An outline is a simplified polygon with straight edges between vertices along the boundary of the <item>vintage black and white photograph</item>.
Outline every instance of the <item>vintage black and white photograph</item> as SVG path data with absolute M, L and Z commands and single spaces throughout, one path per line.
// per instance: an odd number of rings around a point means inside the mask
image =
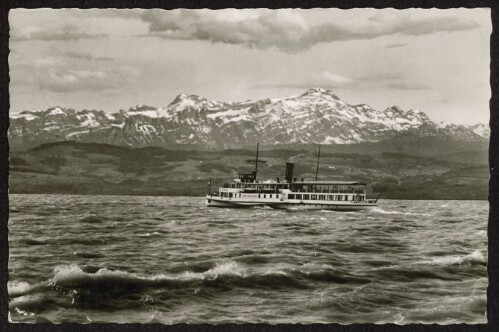
M 267 323 L 482 324 L 487 322 L 487 257 L 488 179 L 491 11 L 487 8 L 425 9 L 195 9 L 14 9 L 9 12 L 10 125 L 8 135 L 10 152 L 8 298 L 11 323 L 134 323 L 187 324 Z

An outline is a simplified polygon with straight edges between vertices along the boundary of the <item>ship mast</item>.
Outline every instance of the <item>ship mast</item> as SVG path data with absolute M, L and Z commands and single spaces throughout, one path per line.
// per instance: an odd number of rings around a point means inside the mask
M 317 167 L 315 171 L 315 181 L 317 181 L 317 176 L 319 173 L 319 161 L 321 157 L 321 146 L 319 143 L 319 154 L 317 156 Z
M 321 145 L 319 144 L 318 156 L 317 163 L 316 171 L 315 180 L 316 182 L 318 179 L 319 163 L 320 159 L 320 151 Z
M 259 147 L 259 143 L 257 143 L 256 159 L 255 166 L 255 181 L 257 177 L 258 163 L 258 157 Z

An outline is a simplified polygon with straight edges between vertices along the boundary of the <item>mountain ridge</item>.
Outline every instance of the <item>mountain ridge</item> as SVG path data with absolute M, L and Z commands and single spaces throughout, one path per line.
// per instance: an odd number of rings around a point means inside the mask
M 43 143 L 72 140 L 82 142 L 91 142 L 134 147 L 154 146 L 165 147 L 180 145 L 193 145 L 219 149 L 239 148 L 260 143 L 269 145 L 296 144 L 356 144 L 394 140 L 410 141 L 426 138 L 485 143 L 490 130 L 483 123 L 470 126 L 449 125 L 440 127 L 428 118 L 426 114 L 418 110 L 403 111 L 399 106 L 391 106 L 380 112 L 365 104 L 351 105 L 345 102 L 330 90 L 312 88 L 299 95 L 238 102 L 226 102 L 210 100 L 197 95 L 179 94 L 168 106 L 159 108 L 146 105 L 139 105 L 114 113 L 95 110 L 76 110 L 59 106 L 37 111 L 25 111 L 12 115 L 8 138 L 12 148 L 26 149 Z

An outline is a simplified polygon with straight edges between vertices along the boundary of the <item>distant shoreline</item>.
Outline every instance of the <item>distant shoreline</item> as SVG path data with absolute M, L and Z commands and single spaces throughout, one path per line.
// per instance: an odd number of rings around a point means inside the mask
M 117 193 L 113 194 L 109 193 L 104 194 L 100 193 L 95 194 L 91 193 L 74 193 L 42 192 L 38 193 L 28 192 L 9 192 L 9 195 L 50 195 L 73 196 L 110 196 L 108 197 L 117 196 L 142 197 L 196 197 L 202 199 L 206 196 L 192 195 L 185 195 L 163 194 L 154 195 L 148 194 L 136 194 L 132 195 L 121 193 Z M 379 200 L 396 200 L 419 201 L 478 201 L 488 201 L 488 199 L 469 199 L 463 198 L 439 199 L 429 198 L 425 199 L 415 198 L 385 198 L 381 197 Z M 376 196 L 369 196 L 369 198 L 376 198 Z
M 237 150 L 204 152 L 200 151 L 174 151 L 152 148 L 131 150 L 104 144 L 66 143 L 55 143 L 40 146 L 30 151 L 10 153 L 10 170 L 9 187 L 11 193 L 40 194 L 117 195 L 144 196 L 182 196 L 201 197 L 207 193 L 209 179 L 212 180 L 212 191 L 234 178 L 240 173 L 251 172 L 254 168 L 253 151 Z M 432 156 L 409 155 L 400 153 L 365 154 L 353 152 L 321 153 L 319 179 L 335 181 L 350 180 L 361 181 L 368 184 L 368 196 L 373 199 L 385 187 L 382 197 L 392 199 L 425 200 L 487 200 L 489 192 L 488 151 L 475 150 L 449 154 L 442 153 Z M 315 175 L 317 166 L 317 153 L 298 150 L 275 150 L 271 152 L 262 152 L 261 156 L 265 161 L 258 166 L 258 178 L 265 180 L 283 176 L 286 162 L 292 160 L 295 164 L 297 178 L 313 179 Z

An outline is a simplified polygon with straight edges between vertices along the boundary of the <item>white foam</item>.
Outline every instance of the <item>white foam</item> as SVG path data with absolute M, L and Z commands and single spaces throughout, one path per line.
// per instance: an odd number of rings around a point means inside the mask
M 70 282 L 87 278 L 101 278 L 111 276 L 125 279 L 132 278 L 139 280 L 159 281 L 164 280 L 194 280 L 215 279 L 219 276 L 224 275 L 231 275 L 243 277 L 246 277 L 247 274 L 245 269 L 237 263 L 231 260 L 227 260 L 217 264 L 213 268 L 201 273 L 187 271 L 180 274 L 159 274 L 152 276 L 141 276 L 123 271 L 117 270 L 113 271 L 106 268 L 99 269 L 95 274 L 86 273 L 81 268 L 76 265 L 67 265 L 57 266 L 54 270 L 55 276 L 51 279 L 50 284 L 55 285 L 61 282 Z
M 158 277 L 164 278 L 164 276 L 142 277 L 134 274 L 123 271 L 117 270 L 110 270 L 106 268 L 99 269 L 95 274 L 85 273 L 79 266 L 72 264 L 74 265 L 67 265 L 57 266 L 54 270 L 55 275 L 48 283 L 54 286 L 60 283 L 68 283 L 77 282 L 82 279 L 86 280 L 91 279 L 100 279 L 110 277 L 121 279 L 129 279 L 131 278 L 139 280 L 157 280 Z
M 28 312 L 21 310 L 20 309 L 16 307 L 15 309 L 17 313 L 22 315 L 24 316 L 28 316 Z
M 400 212 L 396 211 L 387 211 L 382 209 L 378 207 L 376 207 L 371 210 L 373 212 L 375 212 L 385 214 L 400 214 Z
M 136 236 L 143 237 L 149 237 L 153 235 L 160 235 L 160 233 L 156 232 L 149 233 L 148 231 L 148 233 L 140 234 L 139 234 Z
M 288 274 L 284 271 L 276 269 L 270 269 L 266 271 L 265 270 L 264 275 L 286 275 Z
M 430 214 L 422 213 L 405 212 L 397 211 L 388 211 L 381 209 L 383 208 L 376 207 L 370 211 L 375 212 L 383 214 L 399 214 L 403 215 L 422 216 L 431 216 Z
M 125 125 L 125 122 L 124 122 L 120 124 L 111 124 L 112 127 L 115 127 L 123 129 Z
M 10 281 L 7 283 L 8 293 L 10 296 L 14 296 L 22 294 L 29 290 L 32 287 L 29 283 L 21 281 L 22 282 L 14 281 L 12 282 Z
M 213 268 L 203 273 L 204 276 L 211 277 L 215 277 L 215 278 L 219 275 L 228 275 L 245 276 L 246 274 L 246 270 L 236 262 L 229 260 L 223 262 L 218 264 Z
M 394 318 L 396 319 L 392 322 L 395 324 L 399 325 L 403 325 L 405 322 L 405 318 L 403 314 L 401 313 L 397 313 Z
M 448 265 L 461 264 L 465 262 L 485 262 L 486 258 L 481 250 L 474 250 L 471 254 L 465 255 L 451 255 L 440 257 L 434 257 L 430 263 L 436 265 Z
M 76 265 L 64 265 L 60 266 L 56 266 L 54 269 L 54 276 L 52 280 L 55 282 L 57 280 L 69 280 L 73 278 L 80 277 L 86 274 Z

